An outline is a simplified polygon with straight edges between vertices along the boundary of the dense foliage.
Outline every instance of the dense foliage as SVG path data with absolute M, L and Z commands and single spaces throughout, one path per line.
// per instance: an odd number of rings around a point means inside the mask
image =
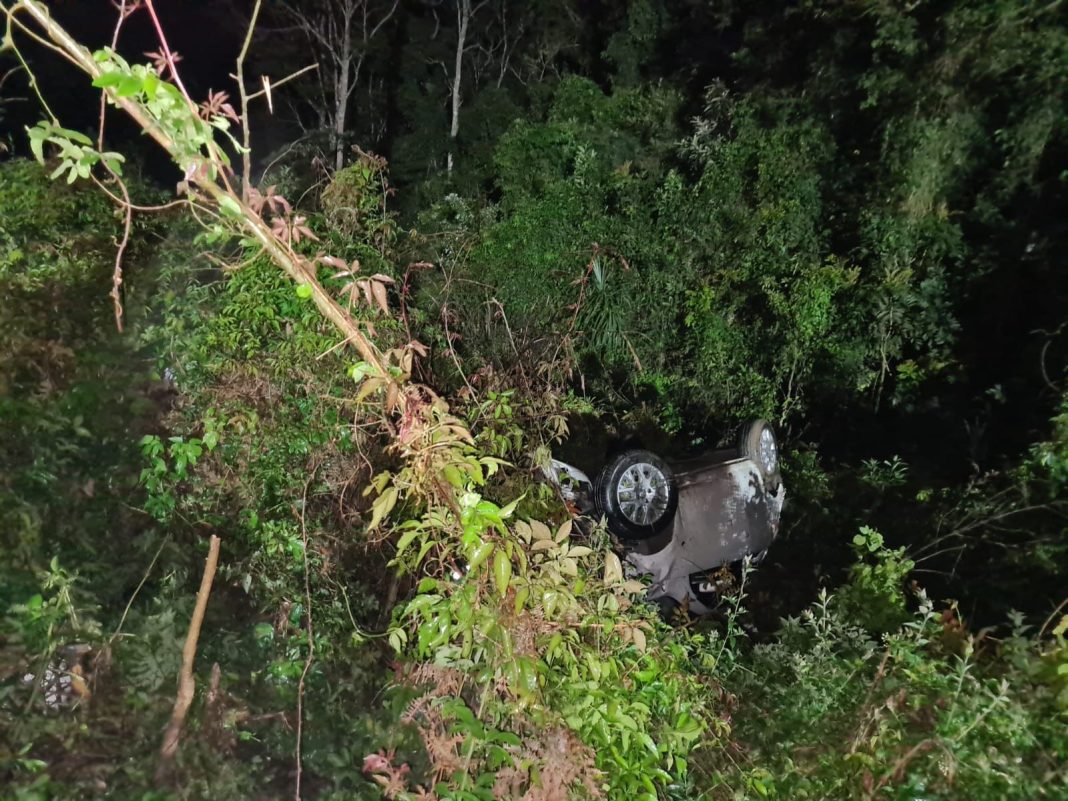
M 136 216 L 124 263 L 127 332 L 115 334 L 110 286 L 124 219 L 98 187 L 74 178 L 93 169 L 115 193 L 93 144 L 50 122 L 38 127 L 30 160 L 0 163 L 0 593 L 0 799 L 292 797 L 421 799 L 716 798 L 1056 799 L 1068 794 L 1068 621 L 1062 601 L 1067 552 L 1068 406 L 1063 338 L 1068 29 L 1057 3 L 653 3 L 408 3 L 296 0 L 269 5 L 252 55 L 267 72 L 300 65 L 306 35 L 328 62 L 314 81 L 274 89 L 301 130 L 263 165 L 261 189 L 240 196 L 216 180 L 227 147 L 240 152 L 237 114 L 223 98 L 189 109 L 164 70 L 99 50 L 97 86 L 140 107 L 167 137 L 195 211 Z M 787 523 L 767 562 L 754 572 L 745 564 L 715 616 L 664 622 L 642 600 L 602 526 L 583 539 L 538 471 L 551 449 L 603 451 L 604 439 L 634 436 L 678 450 L 721 443 L 751 417 L 774 419 L 786 442 Z M 222 537 L 222 553 L 196 655 L 197 693 L 172 774 L 156 766 L 209 535 Z M 358 355 L 322 312 L 319 287 L 343 305 L 369 343 Z M 314 23 L 363 9 L 349 39 Z M 126 164 L 128 188 L 142 205 L 160 196 Z M 279 269 L 278 252 L 304 272 L 296 285 Z

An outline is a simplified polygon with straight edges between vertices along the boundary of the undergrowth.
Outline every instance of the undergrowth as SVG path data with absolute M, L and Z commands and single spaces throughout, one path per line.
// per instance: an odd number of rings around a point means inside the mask
M 294 708 L 301 703 L 306 797 L 475 798 L 659 797 L 686 798 L 1058 798 L 1065 790 L 1068 652 L 1064 621 L 972 633 L 951 608 L 944 611 L 904 589 L 911 563 L 870 529 L 856 536 L 857 560 L 847 584 L 765 639 L 746 634 L 743 596 L 727 608 L 726 620 L 667 628 L 641 603 L 613 553 L 577 540 L 548 490 L 530 477 L 541 453 L 565 432 L 571 400 L 554 377 L 537 397 L 505 388 L 513 376 L 484 374 L 477 394 L 458 397 L 449 413 L 468 419 L 473 437 L 437 475 L 458 486 L 463 537 L 450 546 L 419 516 L 388 535 L 374 526 L 386 515 L 364 487 L 405 479 L 403 459 L 375 432 L 366 407 L 352 401 L 352 366 L 321 319 L 272 266 L 258 260 L 229 275 L 187 253 L 192 231 L 176 221 L 144 274 L 156 287 L 137 340 L 122 339 L 123 367 L 82 420 L 47 426 L 48 416 L 4 415 L 10 439 L 65 460 L 42 471 L 42 460 L 5 462 L 3 513 L 21 524 L 5 533 L 0 765 L 10 798 L 148 798 L 159 729 L 167 717 L 182 639 L 207 532 L 223 536 L 223 558 L 197 658 L 202 692 L 182 751 L 174 797 L 280 798 L 293 781 Z M 92 317 L 56 337 L 40 367 L 65 370 L 44 392 L 35 374 L 10 373 L 4 403 L 31 402 L 76 416 L 84 400 L 78 377 L 115 343 Z M 82 296 L 63 274 L 27 292 L 27 305 Z M 79 255 L 86 273 L 106 278 L 110 265 L 103 249 Z M 30 167 L 5 167 L 4 181 L 41 181 Z M 127 404 L 131 382 L 144 424 L 132 426 Z M 375 323 L 385 339 L 407 334 L 384 318 Z M 118 447 L 102 450 L 98 425 L 113 431 Z M 102 292 L 99 315 L 111 311 Z

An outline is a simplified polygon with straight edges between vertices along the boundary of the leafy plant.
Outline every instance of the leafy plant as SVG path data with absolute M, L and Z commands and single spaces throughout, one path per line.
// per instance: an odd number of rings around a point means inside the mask
M 908 616 L 904 582 L 915 564 L 905 556 L 905 548 L 892 549 L 885 547 L 882 534 L 868 527 L 862 527 L 851 543 L 856 559 L 850 570 L 848 582 L 840 589 L 836 600 L 843 605 L 845 617 L 873 631 L 886 632 L 896 630 Z

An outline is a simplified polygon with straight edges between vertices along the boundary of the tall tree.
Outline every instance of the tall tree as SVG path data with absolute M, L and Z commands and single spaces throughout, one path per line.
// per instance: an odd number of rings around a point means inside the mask
M 457 32 L 453 71 L 451 81 L 450 145 L 447 157 L 447 172 L 452 173 L 454 161 L 454 147 L 459 131 L 459 115 L 462 97 L 462 71 L 465 52 L 468 46 L 468 32 L 473 17 L 487 4 L 488 0 L 484 0 L 473 7 L 470 0 L 457 0 L 456 9 Z
M 286 0 L 279 5 L 279 12 L 294 27 L 303 33 L 319 64 L 318 77 L 320 126 L 330 131 L 335 170 L 344 166 L 344 147 L 353 96 L 363 81 L 374 80 L 365 70 L 373 46 L 385 27 L 396 15 L 401 0 Z

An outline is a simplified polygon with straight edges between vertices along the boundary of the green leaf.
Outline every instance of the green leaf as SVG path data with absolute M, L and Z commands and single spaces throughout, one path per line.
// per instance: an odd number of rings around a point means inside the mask
M 415 558 L 415 562 L 418 566 L 423 563 L 423 557 L 430 553 L 430 549 L 434 547 L 434 540 L 430 539 L 425 539 L 423 544 Z
M 143 90 L 149 100 L 154 99 L 161 82 L 158 76 L 154 73 L 148 73 L 144 79 L 143 86 Z
M 410 529 L 401 536 L 396 547 L 396 557 L 400 557 L 407 548 L 422 531 L 419 529 Z
M 503 550 L 498 550 L 494 556 L 493 571 L 495 581 L 499 595 L 503 598 L 507 591 L 512 573 L 512 566 L 511 561 Z
M 642 731 L 637 734 L 639 740 L 646 749 L 654 756 L 659 756 L 659 752 L 657 747 L 651 736 L 647 732 Z
M 108 167 L 117 175 L 121 177 L 122 175 L 122 164 L 125 160 L 121 154 L 112 152 L 107 152 L 102 154 L 101 153 L 101 158 Z
M 76 143 L 87 146 L 91 146 L 93 143 L 89 137 L 82 133 L 74 130 L 56 127 L 54 132 L 59 135 L 64 137 Z
M 116 86 L 124 79 L 124 74 L 118 71 L 110 71 L 102 74 L 93 80 L 92 85 L 97 88 L 107 88 Z
M 470 557 L 469 570 L 473 573 L 494 551 L 494 542 L 484 542 L 476 548 Z
M 313 294 L 311 284 L 303 283 L 296 286 L 296 294 L 298 298 L 305 300 L 310 298 Z
M 552 618 L 558 603 L 560 595 L 558 591 L 550 590 L 543 593 L 542 598 L 542 604 L 546 618 Z
M 394 486 L 390 486 L 384 490 L 380 496 L 375 501 L 372 506 L 372 518 L 368 528 L 373 529 L 377 527 L 393 508 L 397 502 L 399 495 L 398 489 Z
M 228 195 L 224 195 L 219 202 L 220 209 L 225 216 L 238 217 L 242 215 L 242 210 L 240 204 L 233 198 Z
M 515 689 L 520 696 L 530 698 L 537 692 L 538 687 L 537 672 L 535 666 L 529 657 L 519 657 L 517 661 L 518 663 L 518 684 Z
M 264 642 L 272 640 L 274 636 L 274 627 L 268 623 L 260 623 L 254 626 L 253 631 L 254 636 L 257 641 Z
M 348 371 L 349 376 L 358 384 L 367 376 L 375 373 L 374 369 L 371 365 L 364 361 L 360 361 L 350 367 Z
M 131 97 L 141 92 L 143 85 L 143 80 L 137 76 L 131 75 L 125 75 L 118 83 L 114 91 L 119 98 Z
M 522 610 L 528 599 L 530 592 L 528 587 L 523 587 L 517 591 L 514 606 L 516 615 Z
M 457 466 L 453 464 L 448 464 L 442 470 L 442 474 L 449 484 L 458 489 L 463 489 L 463 478 Z
M 412 616 L 440 602 L 443 597 L 438 594 L 423 594 L 416 597 L 408 603 L 405 609 L 405 615 Z
M 502 519 L 506 519 L 511 516 L 520 502 L 526 497 L 526 493 L 522 493 L 524 494 L 517 498 L 499 510 L 499 517 Z
M 40 163 L 44 164 L 43 147 L 44 139 L 47 134 L 47 130 L 39 126 L 32 128 L 27 127 L 27 131 L 30 143 L 30 147 L 35 159 Z
M 425 577 L 420 582 L 417 588 L 417 592 L 421 594 L 429 592 L 438 588 L 439 584 L 437 580 L 431 577 Z

